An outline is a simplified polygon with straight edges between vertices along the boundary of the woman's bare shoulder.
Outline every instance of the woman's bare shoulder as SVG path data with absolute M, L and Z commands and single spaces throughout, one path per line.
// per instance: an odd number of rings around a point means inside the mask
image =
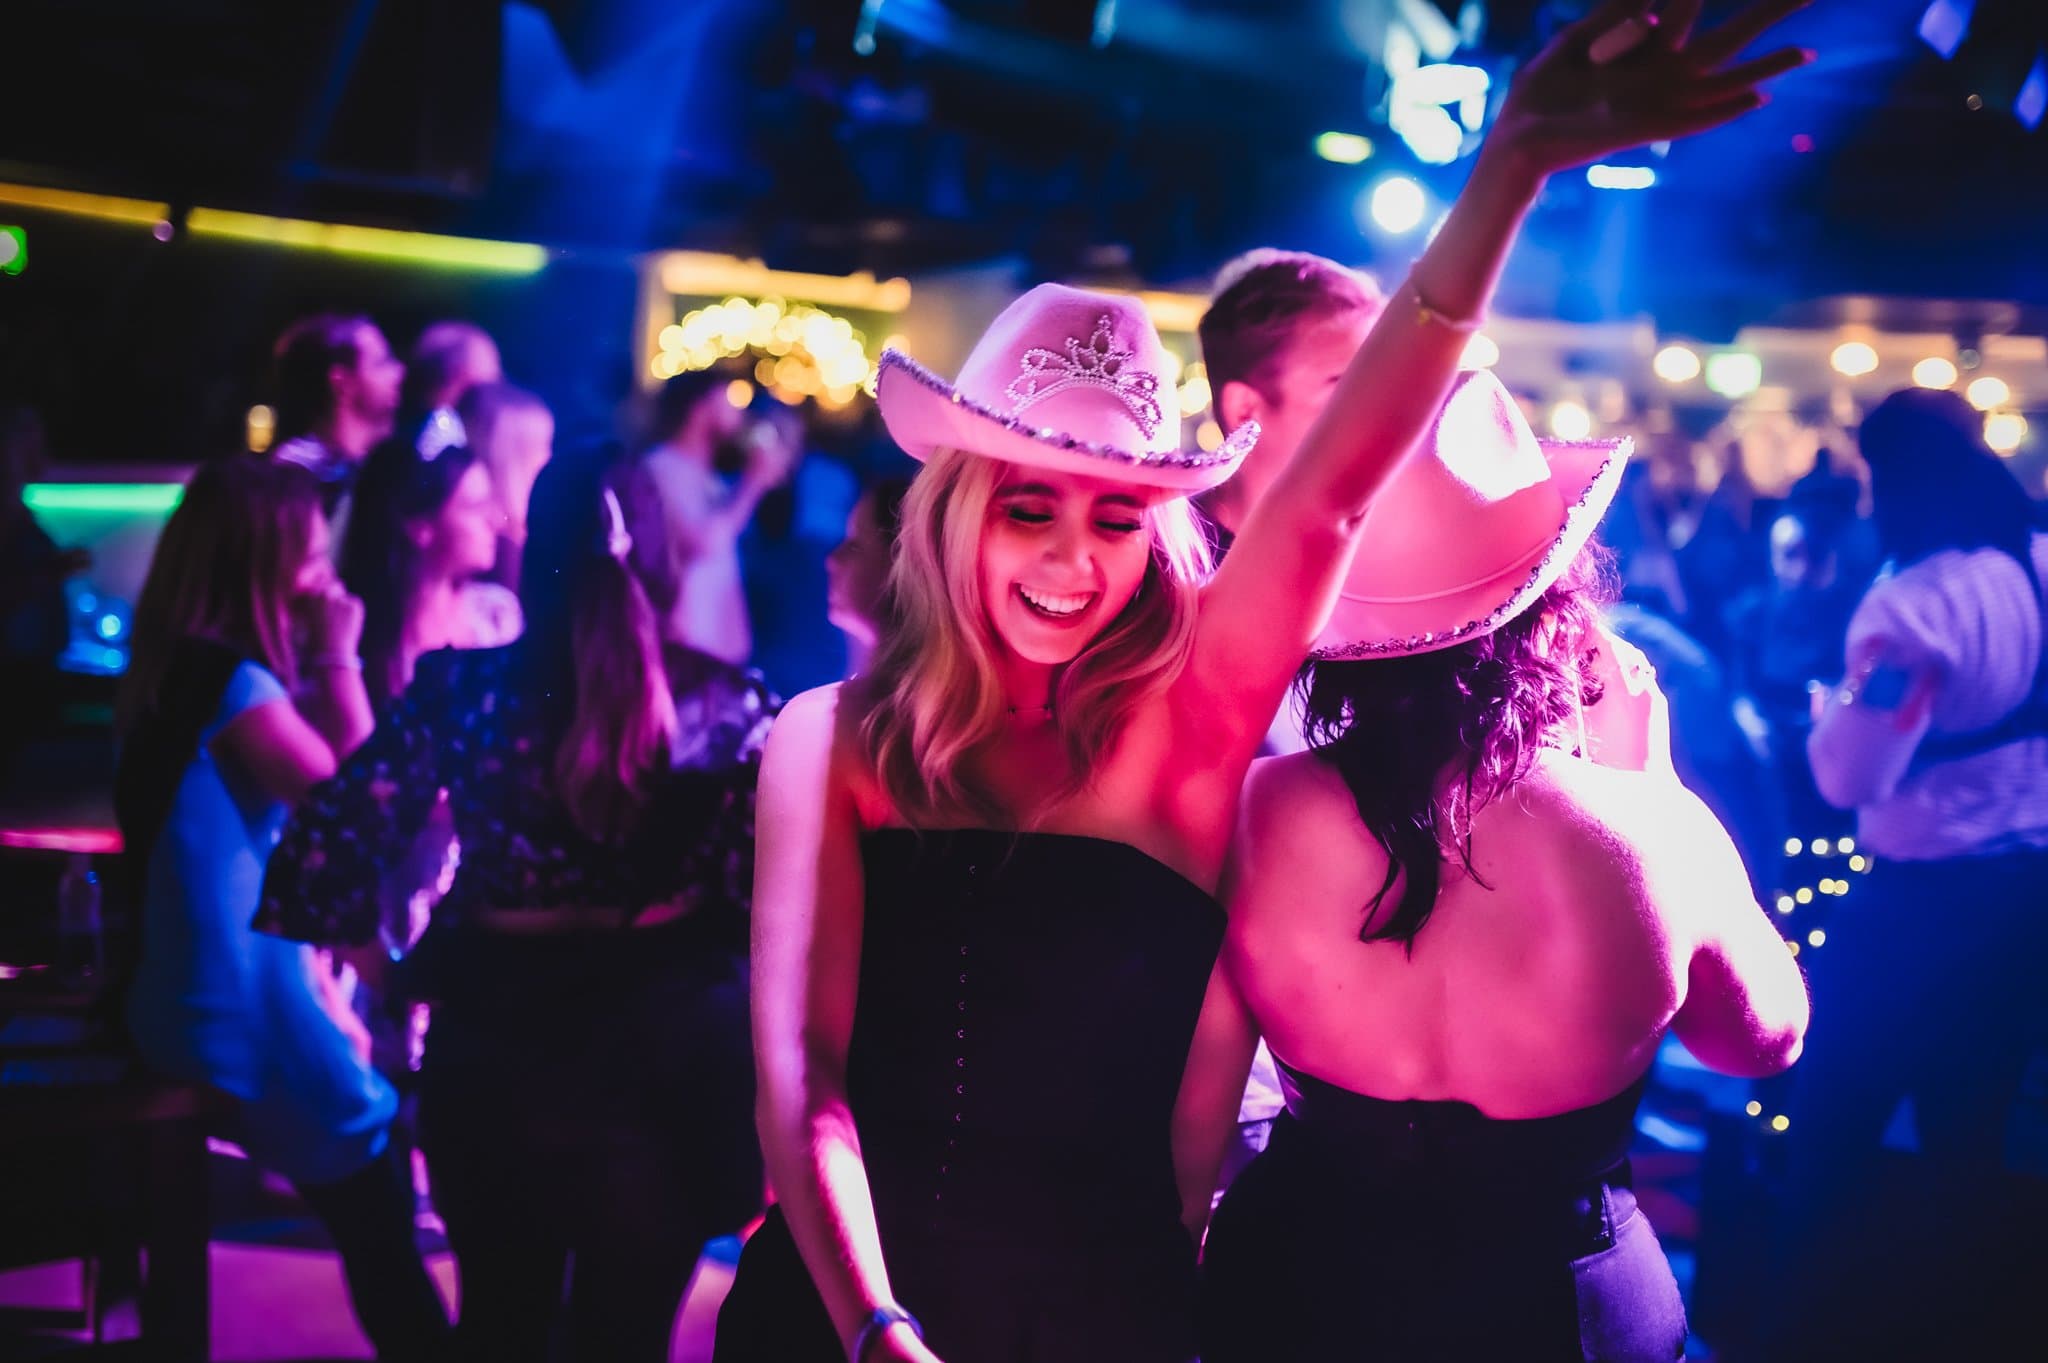
M 1315 883 L 1332 889 L 1358 884 L 1376 886 L 1385 874 L 1386 854 L 1358 814 L 1356 803 L 1339 770 L 1313 753 L 1298 753 L 1258 760 L 1251 767 L 1242 796 L 1233 851 L 1239 877 L 1254 878 L 1268 887 Z
M 862 826 L 870 828 L 893 822 L 890 805 L 869 763 L 860 728 L 864 712 L 857 690 L 846 683 L 832 683 L 799 693 L 782 707 L 769 740 L 770 762 L 778 745 L 850 799 Z
M 1717 897 L 1725 893 L 1730 863 L 1740 870 L 1729 836 L 1703 801 L 1668 773 L 1616 770 L 1560 754 L 1542 761 L 1515 790 L 1510 817 L 1521 823 L 1525 839 L 1552 850 L 1552 861 L 1585 890 L 1600 888 L 1626 893 L 1631 900 L 1670 907 L 1704 893 Z
M 1332 764 L 1310 751 L 1258 759 L 1251 764 L 1244 785 L 1241 801 L 1242 821 L 1274 822 L 1283 827 L 1302 818 L 1326 819 L 1334 812 L 1349 812 L 1356 823 L 1355 805 L 1340 773 Z

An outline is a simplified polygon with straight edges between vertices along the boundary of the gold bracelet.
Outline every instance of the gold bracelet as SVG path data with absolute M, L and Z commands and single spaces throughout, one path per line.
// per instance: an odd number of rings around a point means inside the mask
M 1468 335 L 1479 331 L 1486 321 L 1484 314 L 1469 318 L 1459 318 L 1453 317 L 1432 306 L 1420 290 L 1411 276 L 1405 283 L 1406 291 L 1416 307 L 1419 322 L 1423 325 L 1435 324 L 1456 333 Z

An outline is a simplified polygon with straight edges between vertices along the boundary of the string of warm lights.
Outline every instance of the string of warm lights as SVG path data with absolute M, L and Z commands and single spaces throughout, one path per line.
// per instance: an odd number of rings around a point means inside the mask
M 847 319 L 810 304 L 770 297 L 754 301 L 736 296 L 691 311 L 659 332 L 650 370 L 654 379 L 663 380 L 744 355 L 755 356 L 754 380 L 784 402 L 796 403 L 810 397 L 833 409 L 854 401 L 876 371 L 866 335 Z
M 1816 859 L 1842 857 L 1849 872 L 1858 875 L 1867 874 L 1874 864 L 1869 857 L 1857 851 L 1853 838 L 1804 840 L 1795 837 L 1787 839 L 1783 849 L 1788 861 L 1805 857 Z M 1821 875 L 1815 883 L 1777 892 L 1774 897 L 1774 906 L 1780 917 L 1790 917 L 1801 907 L 1814 904 L 1824 897 L 1838 899 L 1850 894 L 1851 882 L 1846 876 Z M 1825 930 L 1816 926 L 1804 934 L 1804 946 L 1817 949 L 1826 944 Z M 1796 933 L 1788 938 L 1788 947 L 1796 957 L 1802 948 L 1802 938 Z
M 1788 863 L 1815 862 L 1840 858 L 1849 873 L 1858 877 L 1870 873 L 1875 861 L 1860 851 L 1852 837 L 1846 836 L 1834 839 L 1788 837 L 1782 848 Z M 1819 876 L 1814 882 L 1779 891 L 1772 898 L 1777 915 L 1788 919 L 1802 908 L 1849 896 L 1853 882 L 1848 876 L 1836 875 L 1830 872 Z M 1796 957 L 1805 949 L 1819 950 L 1828 940 L 1824 927 L 1815 926 L 1800 932 L 1795 928 L 1786 938 L 1787 949 Z M 1764 1103 L 1754 1098 L 1745 1105 L 1745 1113 L 1773 1133 L 1781 1134 L 1789 1130 L 1790 1118 L 1781 1112 L 1765 1118 Z

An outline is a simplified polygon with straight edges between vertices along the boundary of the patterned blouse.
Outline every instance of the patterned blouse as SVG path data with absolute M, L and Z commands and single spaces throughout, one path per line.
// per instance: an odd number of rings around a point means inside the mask
M 580 832 L 552 790 L 552 747 L 540 709 L 518 690 L 514 647 L 442 651 L 420 658 L 411 687 L 386 710 L 370 739 L 298 805 L 269 865 L 254 926 L 263 931 L 324 944 L 362 945 L 378 935 L 382 910 L 380 890 L 387 867 L 409 848 L 446 791 L 462 862 L 435 917 L 457 920 L 472 910 L 598 906 L 637 911 L 687 892 L 697 896 L 697 911 L 745 913 L 751 890 L 755 785 L 760 753 L 778 703 L 755 675 L 682 649 L 667 654 L 681 735 L 670 774 L 655 789 L 634 832 L 619 844 L 598 843 Z

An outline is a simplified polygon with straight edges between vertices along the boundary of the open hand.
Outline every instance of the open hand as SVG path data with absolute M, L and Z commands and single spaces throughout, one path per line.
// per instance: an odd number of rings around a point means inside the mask
M 1511 149 L 1528 169 L 1543 175 L 1581 165 L 1617 151 L 1706 132 L 1765 104 L 1761 84 L 1813 60 L 1811 51 L 1786 47 L 1738 64 L 1732 60 L 1764 33 L 1811 0 L 1757 0 L 1711 33 L 1692 33 L 1704 0 L 1610 0 L 1556 36 L 1515 78 L 1490 139 Z M 1618 26 L 1632 22 L 1651 25 L 1646 36 L 1623 55 L 1604 63 L 1593 60 L 1592 46 Z

